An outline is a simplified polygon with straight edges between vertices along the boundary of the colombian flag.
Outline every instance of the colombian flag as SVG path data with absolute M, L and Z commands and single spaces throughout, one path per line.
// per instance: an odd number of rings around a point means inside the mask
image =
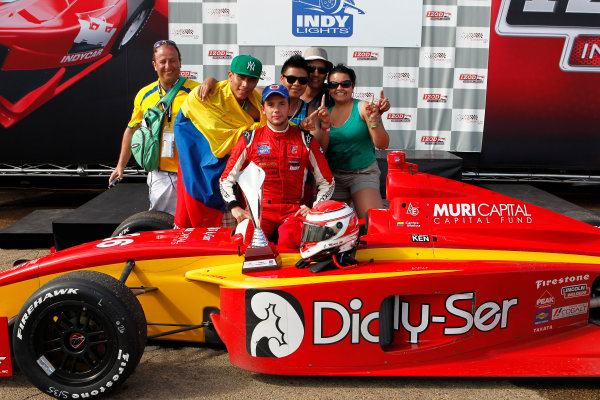
M 175 121 L 174 128 L 176 145 L 179 155 L 179 164 L 175 223 L 179 228 L 219 226 L 225 207 L 219 188 L 219 179 L 225 167 L 231 151 L 244 131 L 255 129 L 267 123 L 265 116 L 261 114 L 261 121 L 257 123 L 243 110 L 236 100 L 231 90 L 229 80 L 218 82 L 212 96 L 203 102 L 198 97 L 198 86 L 190 93 L 182 105 Z M 255 90 L 248 98 L 253 106 L 260 110 L 260 95 Z

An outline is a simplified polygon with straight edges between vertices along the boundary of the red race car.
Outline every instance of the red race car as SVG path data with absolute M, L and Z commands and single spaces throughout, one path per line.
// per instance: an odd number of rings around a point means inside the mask
M 370 210 L 349 264 L 329 254 L 334 263 L 308 262 L 299 253 L 272 243 L 248 247 L 231 228 L 204 228 L 156 231 L 114 237 L 59 251 L 38 259 L 22 262 L 0 275 L 0 374 L 11 374 L 11 353 L 25 375 L 46 394 L 65 399 L 101 396 L 111 392 L 132 373 L 144 350 L 146 338 L 202 342 L 224 342 L 233 364 L 260 373 L 305 375 L 486 376 L 597 376 L 600 369 L 600 349 L 593 345 L 600 337 L 600 229 L 524 202 L 471 185 L 417 172 L 417 166 L 406 162 L 402 152 L 388 153 L 387 197 L 391 208 Z M 305 241 L 317 240 L 325 248 L 336 241 L 342 225 L 327 218 L 327 208 L 316 219 L 305 222 Z M 257 204 L 251 196 L 249 207 Z
M 0 76 L 2 82 L 0 86 L 0 122 L 5 128 L 9 127 L 107 61 L 131 41 L 143 27 L 154 7 L 154 0 L 0 0 Z M 67 73 L 69 67 L 82 64 L 82 68 Z

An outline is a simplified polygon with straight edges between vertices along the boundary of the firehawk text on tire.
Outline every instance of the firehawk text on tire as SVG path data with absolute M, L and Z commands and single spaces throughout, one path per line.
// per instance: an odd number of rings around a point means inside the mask
M 14 356 L 22 372 L 44 393 L 61 399 L 82 398 L 97 398 L 113 391 L 133 372 L 143 353 L 147 334 L 145 317 L 142 307 L 130 290 L 113 277 L 95 271 L 77 271 L 56 278 L 40 288 L 27 300 L 17 318 L 13 331 L 13 342 Z

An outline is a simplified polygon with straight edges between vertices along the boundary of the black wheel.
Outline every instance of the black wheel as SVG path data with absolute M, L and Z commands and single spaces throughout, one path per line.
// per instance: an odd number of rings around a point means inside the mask
M 165 212 L 155 211 L 143 211 L 133 215 L 124 220 L 112 233 L 111 237 L 141 232 L 160 230 L 173 229 L 174 225 L 174 216 Z
M 147 335 L 146 321 L 142 307 L 131 291 L 120 281 L 110 276 L 94 271 L 76 271 L 56 278 L 40 288 L 27 300 L 17 318 L 13 331 L 13 341 L 14 357 L 21 370 L 33 384 L 46 394 L 59 398 L 77 398 L 98 397 L 114 391 L 133 372 L 143 353 Z
M 112 53 L 117 53 L 120 51 L 137 36 L 147 21 L 154 7 L 155 0 L 142 0 L 142 2 L 132 14 L 128 18 L 125 24 L 119 33 L 112 47 Z M 132 6 L 133 1 L 128 1 L 128 7 Z

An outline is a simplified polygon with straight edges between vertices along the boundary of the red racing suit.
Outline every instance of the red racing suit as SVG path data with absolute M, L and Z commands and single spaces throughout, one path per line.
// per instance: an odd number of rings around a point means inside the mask
M 246 131 L 235 146 L 232 152 L 220 181 L 220 188 L 222 196 L 229 210 L 238 204 L 234 188 L 239 175 L 251 161 L 263 169 L 266 175 L 264 183 L 261 222 L 261 227 L 267 237 L 289 216 L 294 214 L 301 206 L 304 195 L 305 183 L 308 171 L 312 172 L 318 191 L 314 204 L 330 199 L 333 193 L 334 185 L 334 179 L 323 153 L 317 141 L 308 133 L 304 133 L 294 126 L 290 126 L 283 132 L 273 131 L 268 125 L 252 131 Z

